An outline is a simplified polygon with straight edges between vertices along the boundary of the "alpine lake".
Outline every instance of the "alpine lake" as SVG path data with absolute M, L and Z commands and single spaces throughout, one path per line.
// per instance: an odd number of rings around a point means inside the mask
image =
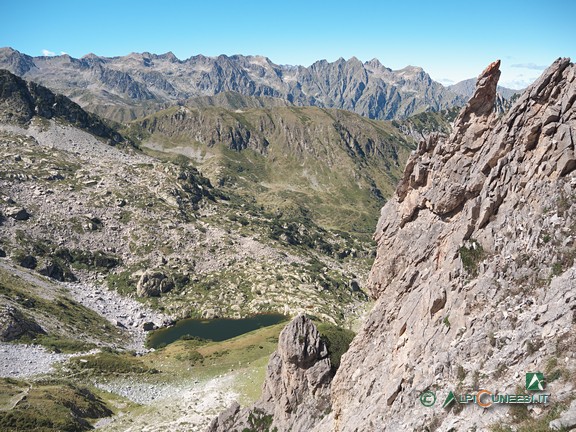
M 222 318 L 210 319 L 188 319 L 180 320 L 173 326 L 157 330 L 151 333 L 148 338 L 148 346 L 151 348 L 159 348 L 183 338 L 195 337 L 213 341 L 222 341 L 233 338 L 257 329 L 277 324 L 288 320 L 287 316 L 279 314 L 259 314 L 247 318 L 237 319 Z

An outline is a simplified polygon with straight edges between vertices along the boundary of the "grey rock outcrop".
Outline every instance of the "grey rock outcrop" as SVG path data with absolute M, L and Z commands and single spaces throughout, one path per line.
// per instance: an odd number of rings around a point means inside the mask
M 48 119 L 56 118 L 64 120 L 77 127 L 85 130 L 97 136 L 108 140 L 109 144 L 115 144 L 123 141 L 123 137 L 108 126 L 97 116 L 86 112 L 80 106 L 61 94 L 56 94 L 47 88 L 32 82 L 26 81 L 6 70 L 0 69 L 0 121 L 6 121 L 14 123 L 26 123 L 36 116 Z
M 12 218 L 18 221 L 24 221 L 29 219 L 31 215 L 26 211 L 26 209 L 19 207 L 7 207 L 4 212 L 7 216 Z
M 576 428 L 576 400 L 573 400 L 568 410 L 565 411 L 558 419 L 551 421 L 549 425 L 550 429 L 555 431 L 568 430 L 566 431 L 572 430 Z
M 57 260 L 49 259 L 44 265 L 43 267 L 38 270 L 39 273 L 50 278 L 63 282 L 73 282 L 77 280 L 74 275 L 67 266 Z
M 0 341 L 7 342 L 17 339 L 25 335 L 32 336 L 32 337 L 38 334 L 44 334 L 45 332 L 33 319 L 25 317 L 20 310 L 12 306 L 5 305 L 0 308 Z
M 269 362 L 262 395 L 259 401 L 250 408 L 240 409 L 239 405 L 235 404 L 213 421 L 209 429 L 209 432 L 240 431 L 247 427 L 253 427 L 256 420 L 269 424 L 271 430 L 276 427 L 278 431 L 300 431 L 309 430 L 316 421 L 326 415 L 330 408 L 329 399 L 330 382 L 333 375 L 327 347 L 311 320 L 304 315 L 300 315 L 284 328 L 279 337 L 278 350 L 272 354 Z
M 163 293 L 167 293 L 174 288 L 174 284 L 173 280 L 162 272 L 154 270 L 147 270 L 140 278 L 137 284 L 137 295 L 141 297 L 148 297 L 159 296 Z

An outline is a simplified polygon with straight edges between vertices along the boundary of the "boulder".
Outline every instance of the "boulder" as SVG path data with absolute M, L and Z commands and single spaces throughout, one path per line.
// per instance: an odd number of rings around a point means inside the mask
M 43 275 L 62 282 L 68 281 L 73 282 L 77 280 L 70 270 L 65 266 L 54 260 L 49 260 L 44 267 L 39 270 L 39 273 Z
M 26 317 L 16 308 L 8 305 L 0 306 L 0 341 L 7 342 L 12 341 L 26 335 L 33 337 L 38 334 L 45 334 L 45 331 L 31 318 Z
M 359 281 L 356 279 L 351 279 L 349 283 L 349 287 L 352 292 L 357 292 L 361 291 Z
M 19 221 L 24 221 L 29 219 L 31 215 L 23 208 L 21 207 L 8 207 L 5 211 L 6 216 L 7 216 Z
M 140 278 L 137 284 L 137 296 L 144 297 L 161 296 L 159 294 L 168 292 L 175 287 L 172 279 L 159 271 L 151 270 L 147 270 Z
M 144 331 L 151 331 L 157 329 L 157 326 L 152 322 L 146 322 L 142 324 L 142 327 Z
M 25 268 L 31 269 L 35 269 L 37 265 L 37 259 L 33 256 L 28 254 L 24 254 L 20 255 L 15 256 L 14 259 L 18 265 L 19 265 Z

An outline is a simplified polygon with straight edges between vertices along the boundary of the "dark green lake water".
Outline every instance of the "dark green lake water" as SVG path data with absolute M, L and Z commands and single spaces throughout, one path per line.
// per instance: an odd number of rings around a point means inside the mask
M 171 343 L 186 335 L 194 336 L 215 341 L 221 341 L 235 337 L 254 330 L 276 324 L 281 322 L 287 320 L 286 316 L 278 314 L 262 314 L 251 317 L 242 319 L 231 319 L 221 318 L 209 320 L 199 319 L 187 319 L 178 321 L 174 326 L 156 331 L 149 336 L 148 343 L 149 347 L 156 348 L 161 345 Z

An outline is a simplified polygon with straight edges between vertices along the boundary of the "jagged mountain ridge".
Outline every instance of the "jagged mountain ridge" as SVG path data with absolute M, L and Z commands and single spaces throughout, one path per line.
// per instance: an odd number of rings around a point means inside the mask
M 576 386 L 576 314 L 575 279 L 576 187 L 576 66 L 567 59 L 558 59 L 520 98 L 503 118 L 493 112 L 500 62 L 493 63 L 479 78 L 474 96 L 458 116 L 451 136 L 433 134 L 423 141 L 409 161 L 394 198 L 383 207 L 376 233 L 377 257 L 371 272 L 371 292 L 377 302 L 345 356 L 332 382 L 330 392 L 332 412 L 320 419 L 314 411 L 300 412 L 292 406 L 281 416 L 276 413 L 281 399 L 267 403 L 268 411 L 261 412 L 280 431 L 289 430 L 294 423 L 313 420 L 315 431 L 393 431 L 489 429 L 509 422 L 528 430 L 549 427 L 549 421 L 567 407 Z M 447 409 L 440 408 L 449 391 L 472 393 L 482 389 L 505 394 L 523 393 L 525 373 L 539 370 L 551 378 L 546 390 L 555 401 L 547 407 L 489 409 L 455 404 Z M 219 424 L 242 425 L 247 413 L 232 410 L 213 423 L 211 431 L 224 430 Z M 425 407 L 418 399 L 425 390 L 435 391 L 438 401 L 434 407 Z M 307 386 L 292 383 L 289 394 L 307 395 Z M 271 379 L 264 385 L 283 387 L 282 379 Z M 255 407 L 264 407 L 262 399 Z
M 247 96 L 279 98 L 295 105 L 346 109 L 370 118 L 381 119 L 402 118 L 421 111 L 438 110 L 464 104 L 465 99 L 432 80 L 421 68 L 411 66 L 395 71 L 385 67 L 376 59 L 363 63 L 354 57 L 348 60 L 340 59 L 331 63 L 324 60 L 318 61 L 309 67 L 276 65 L 266 57 L 242 55 L 210 57 L 199 55 L 181 61 L 171 53 L 160 55 L 146 53 L 108 58 L 91 54 L 78 59 L 65 55 L 50 57 L 31 57 L 10 48 L 1 48 L 0 53 L 0 68 L 5 68 L 18 75 L 38 82 L 68 96 L 90 111 L 121 121 L 126 121 L 155 111 L 166 104 L 200 96 L 213 96 L 223 92 L 232 91 Z

